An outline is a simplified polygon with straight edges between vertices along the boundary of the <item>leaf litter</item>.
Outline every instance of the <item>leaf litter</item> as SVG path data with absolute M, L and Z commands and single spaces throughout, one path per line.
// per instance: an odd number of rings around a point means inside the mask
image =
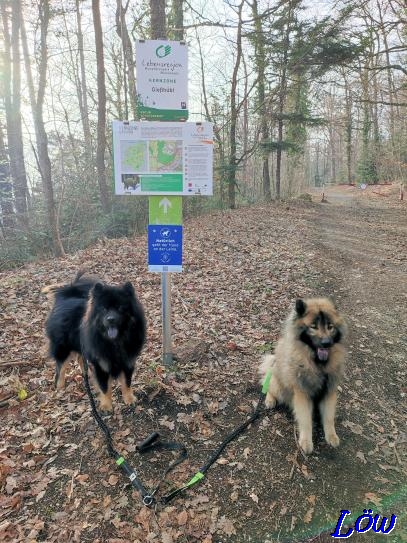
M 361 292 L 360 283 L 347 281 L 346 274 L 369 273 L 377 279 L 376 262 L 347 262 L 346 255 L 353 248 L 346 246 L 333 262 L 328 239 L 334 222 L 345 221 L 345 227 L 356 233 L 363 219 L 365 233 L 388 230 L 388 209 L 381 210 L 380 221 L 377 208 L 365 205 L 356 212 L 333 205 L 328 213 L 322 205 L 299 203 L 262 205 L 230 212 L 219 212 L 189 220 L 185 225 L 184 274 L 173 275 L 173 341 L 177 358 L 175 374 L 161 365 L 161 333 L 160 278 L 145 269 L 146 238 L 103 240 L 95 246 L 62 259 L 37 262 L 15 271 L 0 273 L 0 415 L 2 419 L 0 441 L 0 540 L 5 542 L 66 541 L 95 542 L 240 542 L 254 540 L 299 541 L 301 532 L 315 525 L 335 524 L 341 508 L 362 507 L 369 501 L 378 507 L 406 474 L 406 444 L 400 397 L 406 377 L 401 358 L 392 357 L 395 379 L 390 396 L 384 396 L 382 365 L 369 367 L 369 383 L 362 371 L 367 340 L 378 361 L 387 359 L 387 352 L 400 353 L 402 339 L 393 333 L 385 347 L 374 333 L 369 332 L 377 315 L 385 314 L 388 334 L 393 330 L 389 302 L 371 306 L 373 294 Z M 281 324 L 296 297 L 331 294 L 350 317 L 350 324 L 359 322 L 361 313 L 369 314 L 362 348 L 356 334 L 350 338 L 354 361 L 342 387 L 337 424 L 342 441 L 338 450 L 329 449 L 318 434 L 315 453 L 306 459 L 296 453 L 292 416 L 284 410 L 271 411 L 261 423 L 254 424 L 227 449 L 202 483 L 168 506 L 147 510 L 108 457 L 103 439 L 92 418 L 78 368 L 71 365 L 64 393 L 53 391 L 54 368 L 48 359 L 43 329 L 50 303 L 39 294 L 43 285 L 71 280 L 79 269 L 98 274 L 105 280 L 116 284 L 131 279 L 146 310 L 148 322 L 148 342 L 138 362 L 134 379 L 138 402 L 134 408 L 125 407 L 115 389 L 114 413 L 106 418 L 115 440 L 145 482 L 152 486 L 172 458 L 172 453 L 136 455 L 135 444 L 157 428 L 166 438 L 186 443 L 190 458 L 175 469 L 163 491 L 189 480 L 227 433 L 243 421 L 258 399 L 256 368 L 262 354 L 277 342 Z M 403 233 L 396 215 L 393 225 L 391 255 L 396 255 Z M 353 495 L 346 501 L 341 495 L 344 474 L 352 480 Z M 390 256 L 385 260 L 395 274 L 406 263 Z M 388 276 L 382 276 L 389 297 L 393 294 Z M 25 389 L 28 397 L 18 400 L 18 391 Z M 393 414 L 391 428 L 384 407 Z M 373 417 L 361 406 L 366 399 Z M 371 313 L 361 308 L 362 299 Z M 332 224 L 325 226 L 333 212 Z

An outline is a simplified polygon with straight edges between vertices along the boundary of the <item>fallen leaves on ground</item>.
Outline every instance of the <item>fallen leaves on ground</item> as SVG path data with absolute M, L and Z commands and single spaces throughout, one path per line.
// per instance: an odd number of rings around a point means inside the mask
M 188 221 L 185 226 L 184 273 L 172 276 L 173 342 L 178 356 L 175 374 L 161 365 L 161 308 L 159 275 L 146 273 L 146 237 L 104 241 L 66 258 L 33 263 L 15 271 L 0 273 L 0 540 L 6 543 L 46 542 L 139 543 L 210 543 L 273 539 L 273 534 L 295 534 L 317 523 L 324 526 L 337 520 L 340 510 L 352 506 L 342 494 L 345 474 L 352 482 L 352 503 L 381 505 L 405 475 L 406 444 L 400 393 L 405 394 L 405 369 L 399 336 L 390 337 L 399 288 L 386 282 L 385 296 L 394 300 L 393 308 L 381 303 L 379 288 L 370 294 L 356 288 L 384 279 L 380 258 L 396 274 L 402 262 L 398 256 L 404 238 L 396 218 L 390 229 L 386 208 L 379 224 L 377 207 L 357 211 L 299 203 L 286 205 L 256 206 L 231 212 L 214 213 Z M 331 293 L 350 316 L 350 325 L 364 323 L 351 338 L 351 364 L 340 394 L 338 430 L 342 445 L 334 452 L 317 436 L 315 453 L 307 458 L 296 450 L 292 419 L 285 411 L 270 412 L 231 444 L 203 480 L 169 505 L 147 510 L 107 453 L 103 436 L 94 423 L 78 367 L 70 365 L 65 392 L 54 391 L 54 366 L 48 359 L 43 329 L 50 303 L 39 293 L 44 285 L 71 280 L 80 268 L 117 284 L 131 279 L 147 312 L 148 342 L 138 362 L 134 380 L 138 401 L 134 408 L 125 407 L 116 386 L 114 392 L 114 413 L 103 418 L 112 430 L 116 446 L 151 489 L 175 454 L 167 451 L 137 455 L 136 444 L 157 429 L 165 439 L 186 443 L 190 457 L 172 472 L 160 490 L 161 494 L 190 480 L 225 436 L 249 415 L 258 398 L 257 365 L 261 355 L 276 343 L 282 322 L 296 297 Z M 333 264 L 327 241 L 335 219 L 348 228 L 349 254 L 354 255 L 353 243 L 360 247 L 359 233 L 376 240 L 374 255 L 366 263 L 344 258 L 342 267 Z M 387 364 L 394 364 L 393 381 L 387 396 L 383 387 Z M 377 318 L 380 323 L 380 335 L 369 333 Z M 391 229 L 390 246 L 379 245 Z M 388 343 L 384 345 L 380 337 L 386 329 Z

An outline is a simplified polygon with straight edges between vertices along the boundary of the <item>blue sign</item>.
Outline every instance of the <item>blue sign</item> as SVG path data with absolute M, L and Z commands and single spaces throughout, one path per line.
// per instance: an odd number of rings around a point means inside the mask
M 180 225 L 148 225 L 148 270 L 151 272 L 182 272 L 182 245 L 183 227 Z

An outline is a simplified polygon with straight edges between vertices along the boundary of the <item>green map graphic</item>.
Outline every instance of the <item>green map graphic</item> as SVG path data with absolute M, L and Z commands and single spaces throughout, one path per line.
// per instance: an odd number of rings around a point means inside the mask
M 136 172 L 146 170 L 146 155 L 147 147 L 145 141 L 138 142 L 123 142 L 122 153 L 122 165 L 125 172 L 129 169 Z
M 175 141 L 171 140 L 149 141 L 149 150 L 150 172 L 158 172 L 162 171 L 171 172 L 182 171 L 182 141 L 180 140 Z

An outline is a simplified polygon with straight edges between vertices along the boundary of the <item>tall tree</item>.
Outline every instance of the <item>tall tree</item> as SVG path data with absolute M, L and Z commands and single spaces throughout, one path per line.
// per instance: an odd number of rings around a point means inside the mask
M 267 113 L 266 96 L 266 70 L 268 62 L 267 59 L 265 32 L 263 28 L 263 16 L 259 13 L 258 0 L 253 0 L 251 5 L 254 24 L 254 39 L 251 40 L 254 42 L 254 58 L 257 80 L 257 97 L 258 103 L 256 109 L 260 122 L 260 140 L 262 163 L 262 173 L 263 195 L 265 202 L 271 201 L 271 182 L 270 180 L 269 151 L 267 144 L 270 138 L 270 125 Z
M 165 39 L 167 35 L 166 24 L 165 0 L 149 0 L 150 4 L 151 30 L 151 39 Z
M 30 57 L 25 29 L 23 23 L 21 28 L 22 32 L 22 37 L 23 49 L 29 92 L 37 145 L 36 152 L 37 163 L 41 178 L 46 202 L 47 212 L 47 216 L 54 254 L 61 257 L 65 254 L 59 231 L 58 217 L 54 197 L 54 190 L 53 185 L 51 163 L 48 151 L 48 138 L 43 117 L 43 110 L 47 79 L 48 51 L 47 37 L 50 19 L 50 11 L 49 0 L 40 0 L 38 6 L 40 33 L 39 60 L 38 71 L 38 88 L 36 97 L 35 93 L 30 61 Z
M 88 102 L 88 89 L 86 73 L 84 49 L 84 39 L 82 27 L 82 20 L 80 0 L 75 0 L 77 29 L 77 37 L 80 68 L 80 79 L 78 75 L 77 91 L 82 123 L 86 149 L 89 158 L 92 160 L 92 140 L 90 126 Z
M 116 31 L 120 38 L 122 43 L 123 58 L 124 62 L 123 63 L 125 68 L 124 73 L 124 78 L 125 114 L 127 120 L 129 117 L 129 112 L 127 94 L 130 96 L 130 108 L 134 119 L 137 118 L 136 91 L 135 72 L 135 65 L 133 49 L 126 23 L 126 15 L 129 5 L 129 0 L 126 3 L 124 7 L 122 4 L 122 0 L 116 0 Z
M 199 53 L 201 73 L 201 82 L 203 106 L 204 110 L 204 116 L 206 120 L 214 124 L 214 139 L 216 142 L 215 151 L 216 155 L 215 162 L 216 163 L 215 172 L 216 178 L 219 182 L 219 188 L 220 200 L 223 206 L 225 199 L 225 178 L 227 174 L 226 143 L 226 138 L 224 134 L 225 130 L 225 124 L 223 114 L 222 105 L 217 102 L 213 103 L 211 109 L 210 107 L 205 76 L 204 59 L 201 43 L 198 33 L 197 32 L 196 37 L 199 49 Z M 215 123 L 215 118 L 219 124 Z M 222 121 L 219 120 L 222 116 Z
M 105 213 L 109 213 L 111 209 L 111 203 L 107 183 L 105 160 L 106 144 L 106 96 L 105 73 L 104 56 L 103 35 L 100 11 L 100 0 L 92 0 L 92 9 L 95 38 L 97 73 L 97 94 L 98 98 L 97 109 L 97 139 L 96 162 L 97 175 L 102 208 Z
M 184 41 L 184 0 L 172 0 L 172 4 L 170 12 L 168 18 L 168 38 L 178 41 Z
M 237 126 L 240 107 L 237 89 L 238 89 L 239 71 L 243 53 L 242 42 L 242 28 L 243 24 L 242 15 L 244 0 L 241 0 L 237 9 L 238 21 L 236 39 L 236 55 L 233 69 L 230 94 L 230 119 L 229 142 L 229 161 L 227 173 L 228 203 L 230 209 L 235 209 L 236 205 L 236 186 L 237 182 L 236 178 L 237 170 L 239 162 L 237 154 Z
M 0 225 L 2 226 L 3 232 L 5 238 L 12 236 L 15 231 L 15 216 L 13 206 L 13 195 L 9 164 L 9 159 L 5 144 L 2 126 L 0 125 L 0 202 L 1 220 Z
M 276 198 L 280 200 L 281 190 L 281 171 L 282 155 L 284 143 L 284 116 L 288 79 L 288 61 L 292 28 L 296 22 L 296 14 L 295 10 L 299 7 L 301 0 L 289 0 L 284 7 L 283 12 L 277 23 L 276 28 L 281 30 L 281 40 L 282 48 L 280 53 L 279 66 L 279 83 L 276 114 L 277 124 L 276 173 L 275 171 L 275 186 Z
M 10 170 L 13 187 L 15 206 L 19 223 L 26 227 L 28 223 L 28 195 L 27 178 L 25 166 L 22 130 L 21 103 L 21 74 L 20 51 L 21 0 L 15 0 L 9 4 L 1 1 L 1 10 L 3 26 L 4 50 L 4 99 L 6 114 L 7 128 L 8 150 L 10 161 Z M 9 22 L 11 16 L 11 34 Z
M 377 142 L 374 133 L 374 114 L 372 104 L 370 97 L 369 71 L 368 64 L 362 65 L 360 74 L 362 91 L 362 125 L 361 129 L 362 143 L 361 154 L 358 166 L 358 170 L 359 180 L 363 183 L 370 184 L 374 184 L 378 182 L 377 156 L 375 151 Z M 370 59 L 366 59 L 366 63 L 369 63 Z
M 305 127 L 320 124 L 321 119 L 311 116 L 308 104 L 308 81 L 318 81 L 322 83 L 322 77 L 331 68 L 349 63 L 360 53 L 361 47 L 343 35 L 343 25 L 351 13 L 350 7 L 343 10 L 335 18 L 328 16 L 320 21 L 306 20 L 301 13 L 304 8 L 302 0 L 287 0 L 280 3 L 270 26 L 268 42 L 272 48 L 270 68 L 276 81 L 275 90 L 277 97 L 272 115 L 276 123 L 277 139 L 270 142 L 270 150 L 276 150 L 275 190 L 277 200 L 281 195 L 282 161 L 283 153 L 302 151 L 298 135 Z M 290 133 L 297 132 L 297 138 L 289 140 Z M 291 99 L 296 95 L 296 100 Z M 291 125 L 291 130 L 287 130 Z

